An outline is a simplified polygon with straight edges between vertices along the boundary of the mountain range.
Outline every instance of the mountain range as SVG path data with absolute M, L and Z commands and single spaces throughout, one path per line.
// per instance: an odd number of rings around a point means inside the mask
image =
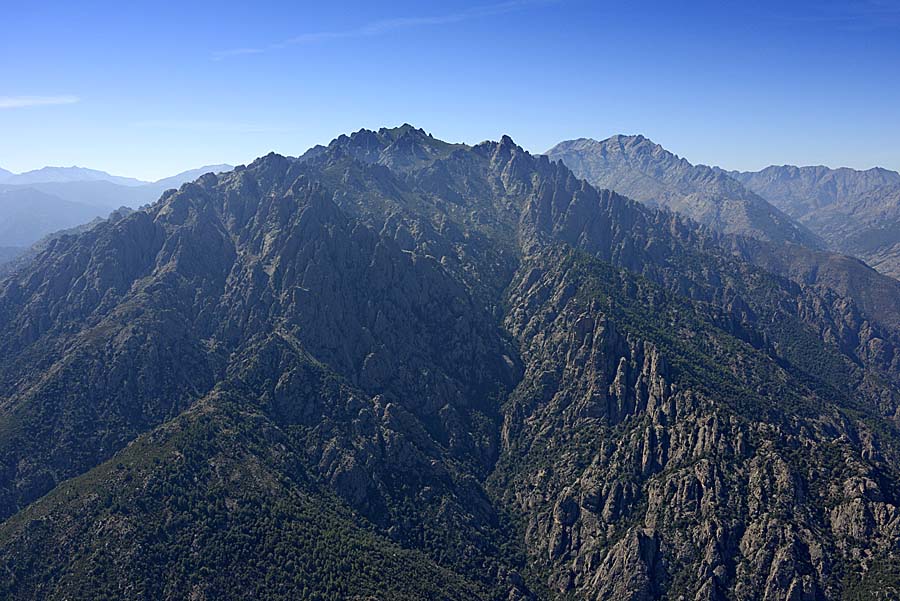
M 0 188 L 0 245 L 8 247 L 26 247 L 47 233 L 89 221 L 97 215 L 97 209 L 80 203 L 67 201 L 32 188 L 17 187 Z
M 681 213 L 700 223 L 727 233 L 736 233 L 779 242 L 791 242 L 819 249 L 823 243 L 811 232 L 760 196 L 719 170 L 702 165 L 693 165 L 643 136 L 627 136 L 617 135 L 602 141 L 585 138 L 560 143 L 545 153 L 551 158 L 561 160 L 578 176 L 601 188 L 613 189 L 633 199 Z
M 103 171 L 96 170 L 74 166 L 70 167 L 56 167 L 48 166 L 42 168 L 18 174 L 14 174 L 5 170 L 0 170 L 0 183 L 11 185 L 25 185 L 39 183 L 56 182 L 107 181 L 126 186 L 138 186 L 151 183 L 132 178 L 111 175 Z
M 98 217 L 105 217 L 111 211 L 123 206 L 134 208 L 153 202 L 167 189 L 174 188 L 207 172 L 218 172 L 232 170 L 230 165 L 212 165 L 191 170 L 154 182 L 143 182 L 139 180 L 110 175 L 106 172 L 76 167 L 65 168 L 47 167 L 18 175 L 0 170 L 0 246 L 11 250 L 0 256 L 0 264 L 22 252 L 29 246 L 51 233 L 84 224 Z
M 413 126 L 345 134 L 296 158 L 271 154 L 222 174 L 206 173 L 137 211 L 118 213 L 80 232 L 54 237 L 0 282 L 0 597 L 12 599 L 532 599 L 651 600 L 895 599 L 900 580 L 900 282 L 822 246 L 821 239 L 726 174 L 674 161 L 644 140 L 617 140 L 596 163 L 619 169 L 635 155 L 646 163 L 611 189 L 596 188 L 561 161 L 526 152 L 508 137 L 471 146 L 443 142 Z M 652 205 L 621 195 L 623 184 L 654 192 Z M 661 157 L 676 173 L 660 173 L 647 166 Z M 731 209 L 715 213 L 704 209 L 717 200 Z
M 900 173 L 881 168 L 860 171 L 846 168 L 771 166 L 759 172 L 726 171 L 719 168 L 692 164 L 642 136 L 618 136 L 601 141 L 585 138 L 562 142 L 546 152 L 548 156 L 565 162 L 577 176 L 585 178 L 596 186 L 614 189 L 634 199 L 683 214 L 698 222 L 727 233 L 735 233 L 763 240 L 792 242 L 813 249 L 824 249 L 856 257 L 887 275 L 900 278 Z
M 786 213 L 815 232 L 834 250 L 859 257 L 878 270 L 895 277 L 900 277 L 900 173 L 880 168 L 863 171 L 822 167 L 772 166 L 758 172 L 734 172 L 729 174 L 752 190 L 768 199 Z

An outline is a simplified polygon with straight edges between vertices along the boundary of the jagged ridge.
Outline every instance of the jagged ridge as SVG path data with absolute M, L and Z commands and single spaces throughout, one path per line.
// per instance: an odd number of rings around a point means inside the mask
M 436 578 L 452 583 L 440 597 L 609 599 L 838 597 L 888 590 L 898 523 L 898 323 L 889 307 L 836 285 L 849 267 L 836 261 L 831 279 L 816 276 L 828 254 L 814 254 L 798 272 L 780 264 L 792 248 L 721 235 L 580 181 L 560 162 L 529 155 L 508 138 L 471 147 L 439 143 L 419 129 L 405 128 L 347 135 L 298 159 L 270 155 L 228 174 L 203 176 L 143 211 L 58 240 L 2 284 L 0 292 L 0 383 L 0 457 L 5 521 L 0 528 L 3 593 L 20 598 L 119 595 L 133 581 L 142 596 L 174 597 L 302 596 L 304 584 L 264 555 L 244 574 L 232 539 L 248 533 L 267 541 L 250 554 L 285 548 L 309 549 L 307 541 L 337 530 L 336 542 L 318 547 L 302 569 L 326 599 L 379 593 L 410 597 L 433 594 Z M 370 550 L 366 575 L 339 586 L 331 583 L 359 548 Z M 900 298 L 896 284 L 862 266 L 852 275 L 881 288 L 880 299 Z M 153 536 L 135 539 L 135 524 L 154 524 Z M 119 555 L 141 569 L 116 569 Z M 315 502 L 335 507 L 316 516 Z M 267 518 L 250 521 L 246 507 Z

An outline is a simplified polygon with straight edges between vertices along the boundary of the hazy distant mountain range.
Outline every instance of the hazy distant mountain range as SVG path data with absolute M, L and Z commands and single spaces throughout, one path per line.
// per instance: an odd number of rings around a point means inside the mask
M 758 195 L 720 171 L 703 165 L 694 165 L 642 136 L 617 135 L 602 141 L 584 138 L 560 143 L 545 153 L 551 158 L 561 160 L 579 177 L 583 177 L 596 186 L 615 190 L 633 199 L 681 213 L 701 223 L 723 232 L 745 234 L 765 240 L 794 242 L 815 248 L 823 246 L 816 236 Z
M 772 166 L 758 172 L 730 172 L 731 176 L 768 200 L 821 237 L 831 249 L 859 257 L 878 270 L 895 277 L 900 277 L 900 173 L 881 168 L 862 171 L 845 168 L 833 169 L 822 167 Z
M 585 138 L 563 142 L 548 151 L 546 155 L 563 161 L 577 175 L 597 186 L 613 189 L 642 202 L 672 210 L 724 232 L 741 234 L 764 240 L 793 242 L 814 249 L 826 249 L 858 257 L 885 274 L 900 278 L 900 173 L 880 168 L 862 171 L 844 168 L 773 166 L 758 172 L 739 172 L 692 164 L 642 136 L 619 136 L 600 141 Z
M 108 212 L 85 204 L 64 200 L 58 197 L 30 187 L 9 187 L 0 189 L 0 246 L 13 247 L 24 247 L 34 242 L 42 236 L 54 231 L 89 221 L 100 214 Z
M 801 218 L 836 204 L 846 206 L 854 204 L 858 198 L 877 190 L 900 186 L 900 173 L 882 168 L 875 168 L 863 171 L 846 168 L 833 169 L 822 166 L 799 167 L 788 165 L 782 166 L 771 166 L 757 172 L 746 172 L 732 171 L 728 174 L 761 194 L 794 217 Z
M 124 206 L 134 208 L 153 202 L 167 189 L 174 188 L 207 172 L 219 172 L 231 170 L 233 166 L 221 164 L 192 169 L 154 182 L 148 182 L 111 175 L 105 172 L 77 167 L 48 167 L 15 175 L 7 171 L 0 171 L 0 246 L 8 249 L 0 258 L 12 256 L 50 233 L 80 225 L 99 217 L 105 217 L 110 211 Z
M 124 211 L 74 233 L 52 237 L 0 283 L 0 599 L 373 599 L 647 601 L 889 600 L 900 586 L 900 284 L 855 259 L 816 248 L 819 239 L 725 173 L 691 165 L 640 139 L 569 145 L 564 156 L 610 186 L 645 195 L 645 203 L 589 184 L 561 162 L 528 153 L 507 136 L 473 146 L 446 143 L 410 125 L 344 135 L 297 158 L 270 154 L 226 173 L 204 175 L 135 212 Z
M 25 185 L 37 183 L 58 182 L 106 181 L 127 186 L 138 186 L 150 183 L 133 178 L 115 176 L 105 172 L 76 166 L 68 167 L 53 167 L 49 166 L 19 174 L 14 174 L 4 170 L 0 174 L 0 183 L 15 185 Z

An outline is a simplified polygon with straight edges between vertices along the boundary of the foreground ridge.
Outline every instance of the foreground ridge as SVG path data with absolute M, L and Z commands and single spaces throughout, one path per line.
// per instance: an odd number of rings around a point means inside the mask
M 508 137 L 471 146 L 444 142 L 406 125 L 343 136 L 296 159 L 271 154 L 226 173 L 204 175 L 144 209 L 53 240 L 0 283 L 0 593 L 11 599 L 129 598 L 654 599 L 890 599 L 898 590 L 900 522 L 900 284 L 854 261 L 780 238 L 724 233 L 590 185 L 558 161 L 527 153 Z

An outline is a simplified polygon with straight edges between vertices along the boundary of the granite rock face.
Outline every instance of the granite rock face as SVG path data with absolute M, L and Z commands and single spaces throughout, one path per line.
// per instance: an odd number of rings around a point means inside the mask
M 410 125 L 342 136 L 295 159 L 272 154 L 224 174 L 207 174 L 141 210 L 53 240 L 0 284 L 0 592 L 13 599 L 115 598 L 680 599 L 889 599 L 896 590 L 900 533 L 900 284 L 860 264 L 795 245 L 727 235 L 590 185 L 558 161 L 529 154 L 507 137 L 472 147 L 439 141 Z

